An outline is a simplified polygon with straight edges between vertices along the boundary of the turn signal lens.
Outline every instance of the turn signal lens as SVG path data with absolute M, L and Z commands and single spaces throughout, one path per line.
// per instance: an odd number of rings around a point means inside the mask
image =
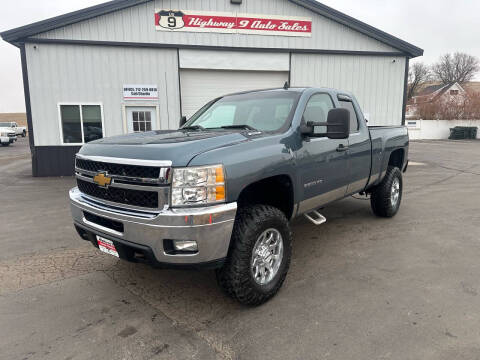
M 221 201 L 225 200 L 225 186 L 217 186 L 216 189 L 216 199 L 217 201 Z
M 224 183 L 224 176 L 223 167 L 218 167 L 214 170 L 216 170 L 216 183 Z

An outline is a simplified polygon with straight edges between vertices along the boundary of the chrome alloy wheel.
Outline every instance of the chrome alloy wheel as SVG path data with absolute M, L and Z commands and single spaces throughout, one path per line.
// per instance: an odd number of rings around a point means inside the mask
M 258 238 L 252 252 L 251 265 L 251 273 L 256 282 L 261 285 L 266 285 L 274 278 L 278 271 L 283 259 L 283 238 L 279 231 L 273 228 L 271 228 L 264 231 Z
M 390 198 L 392 208 L 396 208 L 397 205 L 400 197 L 400 182 L 398 178 L 396 177 L 392 182 Z

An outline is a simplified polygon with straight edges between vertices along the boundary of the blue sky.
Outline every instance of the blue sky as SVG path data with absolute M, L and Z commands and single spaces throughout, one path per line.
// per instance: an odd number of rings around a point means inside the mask
M 322 0 L 323 3 L 424 49 L 425 53 L 424 57 L 414 60 L 429 63 L 436 61 L 441 54 L 458 51 L 466 52 L 480 57 L 480 29 L 478 22 L 480 11 L 480 1 L 464 0 L 449 1 L 445 0 L 361 0 Z M 89 0 L 18 0 L 14 2 L 5 2 L 0 13 L 0 31 L 5 30 L 100 3 L 105 1 Z M 0 112 L 24 112 L 23 89 L 19 53 L 18 49 L 0 40 Z

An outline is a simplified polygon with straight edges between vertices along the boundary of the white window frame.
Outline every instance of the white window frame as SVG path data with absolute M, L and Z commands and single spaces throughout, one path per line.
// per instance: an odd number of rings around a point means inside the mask
M 83 119 L 83 113 L 81 107 L 84 106 L 100 106 L 101 113 L 102 131 L 102 137 L 105 137 L 105 127 L 104 120 L 103 103 L 99 102 L 62 102 L 58 103 L 57 102 L 58 119 L 60 138 L 60 142 L 62 146 L 77 146 L 85 144 L 84 140 Z M 63 130 L 61 112 L 61 105 L 79 106 L 80 108 L 81 134 L 82 142 L 80 143 L 64 143 Z

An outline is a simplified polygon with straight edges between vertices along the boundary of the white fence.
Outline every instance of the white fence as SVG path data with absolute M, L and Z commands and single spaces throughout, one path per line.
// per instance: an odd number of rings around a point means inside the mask
M 456 126 L 460 126 L 477 127 L 477 139 L 480 139 L 480 120 L 409 120 L 407 119 L 405 123 L 409 131 L 410 140 L 444 139 L 448 139 L 450 135 L 450 128 L 454 128 Z

